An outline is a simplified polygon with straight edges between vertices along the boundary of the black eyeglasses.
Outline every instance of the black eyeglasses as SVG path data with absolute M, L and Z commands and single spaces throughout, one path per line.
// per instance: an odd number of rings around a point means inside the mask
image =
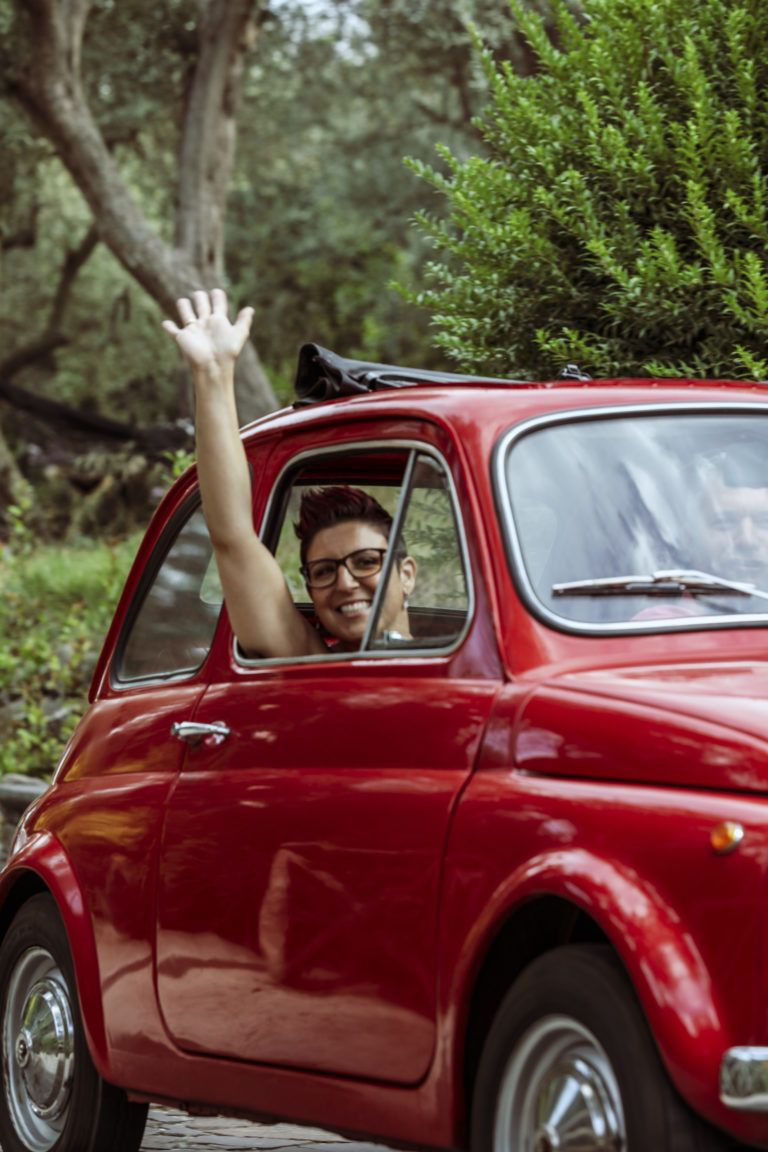
M 325 558 L 312 561 L 301 567 L 300 571 L 308 587 L 321 589 L 332 586 L 337 580 L 339 567 L 343 565 L 354 579 L 363 579 L 375 575 L 381 570 L 386 548 L 365 548 L 354 551 L 339 559 Z

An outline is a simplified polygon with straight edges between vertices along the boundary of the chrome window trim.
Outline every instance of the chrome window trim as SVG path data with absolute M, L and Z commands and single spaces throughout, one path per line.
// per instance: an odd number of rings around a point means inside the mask
M 661 401 L 648 404 L 631 404 L 569 409 L 545 413 L 525 420 L 507 429 L 499 438 L 494 446 L 491 463 L 491 479 L 510 575 L 520 597 L 532 614 L 548 626 L 559 632 L 580 636 L 641 635 L 675 632 L 697 632 L 737 628 L 762 627 L 768 626 L 768 612 L 711 617 L 697 617 L 662 620 L 597 623 L 574 621 L 555 613 L 539 599 L 528 577 L 511 505 L 506 478 L 506 461 L 516 442 L 539 429 L 553 425 L 631 417 L 670 416 L 705 414 L 760 414 L 768 420 L 768 406 L 765 402 L 729 401 Z
M 281 470 L 273 484 L 259 528 L 259 536 L 262 540 L 271 520 L 278 494 L 283 492 L 287 475 L 301 469 L 302 463 L 328 456 L 340 456 L 394 450 L 429 456 L 438 463 L 447 480 L 447 488 L 451 500 L 459 547 L 467 588 L 467 609 L 464 627 L 449 646 L 438 648 L 433 646 L 362 650 L 338 652 L 331 650 L 317 655 L 263 658 L 246 658 L 238 649 L 236 637 L 232 636 L 232 652 L 235 663 L 242 668 L 254 669 L 298 664 L 333 663 L 357 660 L 369 661 L 373 660 L 402 661 L 431 659 L 438 660 L 455 651 L 464 641 L 474 618 L 476 604 L 472 574 L 464 524 L 453 476 L 446 460 L 440 451 L 433 446 L 420 441 L 407 439 L 383 439 L 379 441 L 368 440 L 351 442 L 342 446 L 326 446 L 303 450 L 290 460 Z M 409 462 L 406 460 L 406 477 Z
M 156 672 L 131 678 L 119 677 L 119 670 L 128 640 L 149 594 L 171 550 L 182 532 L 196 513 L 203 510 L 199 488 L 196 484 L 190 491 L 185 494 L 170 514 L 150 552 L 122 621 L 109 664 L 108 679 L 111 688 L 117 692 L 133 691 L 142 688 L 193 681 L 204 672 L 221 623 L 223 603 L 219 607 L 218 617 L 205 656 L 195 668 L 178 669 L 162 673 Z

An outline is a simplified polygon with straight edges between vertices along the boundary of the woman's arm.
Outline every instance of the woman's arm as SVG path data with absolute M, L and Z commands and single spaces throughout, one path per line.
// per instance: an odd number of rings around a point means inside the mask
M 199 291 L 177 302 L 180 325 L 164 320 L 162 328 L 174 338 L 192 370 L 195 390 L 196 455 L 203 509 L 211 539 L 232 627 L 244 651 L 265 657 L 298 656 L 326 651 L 320 637 L 296 608 L 278 563 L 254 531 L 249 470 L 239 431 L 234 389 L 234 363 L 249 335 L 253 309 L 242 309 L 233 325 L 228 319 L 226 294 L 219 288 L 210 293 Z

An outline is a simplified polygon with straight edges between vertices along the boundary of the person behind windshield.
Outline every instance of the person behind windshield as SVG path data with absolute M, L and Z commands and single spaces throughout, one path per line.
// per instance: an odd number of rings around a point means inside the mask
M 689 553 L 693 559 L 679 567 L 711 576 L 714 584 L 704 596 L 683 592 L 674 603 L 654 604 L 633 615 L 632 619 L 645 621 L 697 615 L 724 614 L 755 609 L 748 595 L 743 602 L 748 608 L 742 609 L 740 602 L 727 596 L 727 590 L 716 586 L 718 580 L 752 586 L 756 593 L 768 591 L 768 446 L 757 440 L 733 442 L 726 450 L 704 455 L 697 461 L 694 482 L 690 489 L 693 499 L 689 524 L 692 534 L 688 542 Z
M 180 324 L 166 319 L 162 327 L 175 340 L 193 373 L 196 405 L 196 455 L 202 503 L 232 628 L 244 653 L 266 658 L 307 656 L 329 651 L 320 633 L 296 607 L 277 561 L 257 536 L 253 523 L 250 474 L 239 430 L 234 389 L 234 364 L 248 337 L 254 309 L 242 308 L 233 324 L 229 319 L 226 293 L 218 288 L 211 292 L 198 291 L 176 302 Z M 297 530 L 301 543 L 302 573 L 319 623 L 343 650 L 355 651 L 363 640 L 388 546 L 392 518 L 376 501 L 361 490 L 339 487 L 311 492 L 303 501 Z M 414 587 L 416 566 L 411 556 L 398 555 L 384 599 L 377 627 L 410 638 L 406 599 Z
M 711 561 L 711 571 L 732 580 L 753 584 L 764 591 L 768 586 L 768 446 L 755 441 L 734 444 L 713 463 L 705 497 L 705 518 Z

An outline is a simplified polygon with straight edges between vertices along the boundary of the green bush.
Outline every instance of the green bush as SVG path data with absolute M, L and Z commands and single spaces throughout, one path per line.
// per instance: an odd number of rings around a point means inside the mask
M 11 772 L 47 777 L 56 765 L 64 745 L 87 706 L 87 693 L 98 654 L 138 541 L 138 536 L 120 543 L 87 542 L 74 546 L 36 546 L 24 522 L 24 506 L 11 507 L 12 526 L 9 543 L 0 550 L 0 774 Z
M 539 70 L 528 78 L 516 74 L 479 45 L 491 94 L 489 105 L 476 123 L 484 142 L 484 155 L 462 160 L 441 147 L 449 176 L 415 160 L 409 164 L 448 200 L 449 220 L 423 214 L 418 218 L 440 254 L 428 267 L 427 290 L 409 297 L 430 309 L 441 347 L 468 370 L 539 377 L 557 373 L 569 360 L 596 374 L 723 376 L 758 379 L 768 377 L 768 100 L 768 5 L 759 0 L 584 0 L 578 20 L 561 0 L 554 0 L 557 33 L 551 40 L 540 17 L 511 0 L 514 19 L 538 58 Z

